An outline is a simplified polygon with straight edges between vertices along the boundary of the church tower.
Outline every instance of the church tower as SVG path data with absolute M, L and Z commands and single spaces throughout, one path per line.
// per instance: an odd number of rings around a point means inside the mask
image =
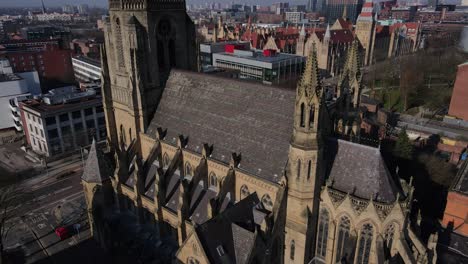
M 108 64 L 103 66 L 103 92 L 106 105 L 106 114 L 110 145 L 114 147 L 121 143 L 128 146 L 134 139 L 138 139 L 141 132 L 145 132 L 156 110 L 162 92 L 162 88 L 171 68 L 177 68 L 189 70 L 196 70 L 196 63 L 195 30 L 194 25 L 187 13 L 185 0 L 109 0 L 109 17 L 105 25 L 105 48 L 102 53 L 103 62 Z
M 375 29 L 374 12 L 373 8 L 374 8 L 372 0 L 366 0 L 363 6 L 361 13 L 358 17 L 356 23 L 356 27 L 355 32 L 358 39 L 365 51 L 365 54 L 363 64 L 368 66 L 372 61 L 371 54 L 372 46 L 374 45 L 373 40 L 373 33 Z
M 315 42 L 310 52 L 302 79 L 298 84 L 296 97 L 293 134 L 290 142 L 289 157 L 286 173 L 288 189 L 285 234 L 285 256 L 284 263 L 308 263 L 314 255 L 315 231 L 318 206 L 318 200 L 322 178 L 322 174 L 319 167 L 321 156 L 321 131 L 325 112 L 323 100 L 323 91 L 320 81 Z

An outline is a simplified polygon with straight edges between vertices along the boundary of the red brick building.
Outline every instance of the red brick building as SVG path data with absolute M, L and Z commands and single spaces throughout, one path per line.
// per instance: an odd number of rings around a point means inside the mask
M 5 58 L 9 59 L 11 65 L 12 65 L 14 72 L 26 72 L 36 70 L 41 80 L 41 85 L 46 89 L 62 86 L 74 82 L 74 77 L 71 59 L 71 50 L 62 48 L 58 42 L 48 41 L 26 41 L 22 40 L 17 42 L 12 41 L 8 43 L 4 43 L 0 44 L 0 58 Z
M 448 114 L 453 117 L 454 117 L 468 121 L 468 104 L 467 106 L 468 98 L 468 61 L 458 66 L 458 71 L 453 90 Z
M 455 233 L 465 236 L 468 236 L 468 160 L 465 160 L 460 169 L 457 175 L 455 182 L 449 191 L 447 199 L 446 210 L 445 208 L 444 216 L 442 221 L 442 225 L 446 227 L 451 227 Z

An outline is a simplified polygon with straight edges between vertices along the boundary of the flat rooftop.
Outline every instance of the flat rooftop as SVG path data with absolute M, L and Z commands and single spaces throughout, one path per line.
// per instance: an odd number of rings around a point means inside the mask
M 46 115 L 49 113 L 66 112 L 70 111 L 74 109 L 80 109 L 85 108 L 88 106 L 94 105 L 97 103 L 102 102 L 102 98 L 103 97 L 99 96 L 83 98 L 79 100 L 67 103 L 62 104 L 50 105 L 46 104 L 42 99 L 32 99 L 21 102 L 26 108 L 30 108 L 31 110 L 36 111 L 42 114 Z
M 264 56 L 263 51 L 255 50 L 253 50 L 249 52 L 252 52 L 253 56 L 246 55 L 248 54 L 246 53 L 250 51 L 245 51 L 241 53 L 239 52 L 231 53 L 227 52 L 223 52 L 217 53 L 223 55 L 231 57 L 246 59 L 254 61 L 269 63 L 275 63 L 287 60 L 296 59 L 294 58 L 301 59 L 305 57 L 303 57 L 298 55 L 283 53 L 276 53 L 275 55 L 271 56 Z
M 9 74 L 1 74 L 0 72 L 0 82 L 3 82 L 18 81 L 23 79 L 19 76 L 15 74 L 7 73 Z

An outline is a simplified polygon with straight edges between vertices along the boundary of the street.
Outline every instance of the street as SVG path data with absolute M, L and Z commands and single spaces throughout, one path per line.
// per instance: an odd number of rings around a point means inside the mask
M 21 195 L 25 198 L 22 203 L 10 209 L 15 217 L 9 220 L 12 228 L 6 240 L 5 248 L 13 254 L 15 263 L 34 263 L 40 261 L 47 263 L 59 263 L 54 259 L 54 255 L 85 240 L 89 239 L 90 235 L 89 228 L 87 224 L 86 207 L 81 184 L 82 160 L 60 161 L 50 165 L 47 172 L 20 183 L 19 187 L 22 191 Z M 55 232 L 56 227 L 70 227 L 75 224 L 81 225 L 79 230 L 68 229 L 75 231 L 68 238 L 61 240 Z

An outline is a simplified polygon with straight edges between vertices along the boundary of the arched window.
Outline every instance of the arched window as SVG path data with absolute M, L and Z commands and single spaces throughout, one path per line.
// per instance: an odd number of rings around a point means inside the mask
M 192 168 L 189 162 L 186 162 L 185 169 L 185 177 L 192 177 L 193 175 Z
M 290 259 L 293 260 L 294 260 L 295 254 L 295 242 L 293 239 L 290 244 Z
M 193 258 L 194 257 L 190 257 L 187 259 L 187 263 L 190 264 L 199 264 L 199 261 Z
M 346 247 L 349 243 L 350 239 L 350 220 L 347 216 L 343 216 L 340 221 L 338 228 L 337 252 L 336 257 L 336 261 L 334 262 L 341 262 L 342 258 L 343 258 L 350 257 L 345 254 L 346 252 Z
M 309 126 L 312 128 L 314 126 L 315 114 L 315 107 L 316 106 L 312 105 L 311 106 L 309 114 Z
M 133 129 L 129 128 L 129 138 L 131 143 L 133 139 L 132 136 L 132 130 Z
M 301 170 L 301 161 L 300 158 L 297 162 L 297 176 L 298 180 L 300 178 Z
M 373 233 L 373 226 L 370 224 L 365 224 L 362 229 L 361 231 L 359 245 L 357 263 L 360 264 L 365 264 L 369 263 L 370 251 L 372 243 Z
M 247 186 L 245 185 L 243 185 L 240 190 L 241 198 L 242 199 L 248 196 L 249 194 L 250 196 L 250 192 Z
M 309 181 L 311 174 L 312 166 L 312 162 L 310 159 L 308 162 L 308 169 L 307 178 Z
M 265 209 L 270 210 L 268 211 L 272 211 L 273 203 L 271 197 L 267 194 L 266 194 L 262 197 L 261 201 Z
M 169 167 L 170 163 L 169 157 L 167 153 L 164 153 L 163 158 L 163 168 L 166 169 Z
M 389 253 L 392 247 L 393 240 L 395 231 L 395 226 L 392 222 L 392 224 L 389 224 L 385 230 L 384 234 L 385 244 L 386 247 L 387 249 Z
M 209 177 L 210 187 L 217 187 L 218 185 L 218 181 L 215 173 L 211 172 Z
M 317 243 L 317 250 L 316 252 L 317 256 L 321 257 L 325 260 L 327 248 L 328 235 L 329 225 L 329 214 L 327 210 L 326 209 L 322 209 L 320 213 L 319 220 L 318 232 Z
M 124 67 L 124 58 L 122 40 L 122 35 L 120 22 L 119 18 L 116 18 L 115 21 L 115 37 L 116 53 L 118 64 L 120 67 Z
M 127 141 L 126 143 L 126 140 L 125 130 L 122 124 L 120 127 L 120 133 L 122 142 L 126 145 Z
M 303 102 L 300 107 L 301 114 L 300 119 L 300 125 L 301 127 L 305 127 L 305 105 Z

